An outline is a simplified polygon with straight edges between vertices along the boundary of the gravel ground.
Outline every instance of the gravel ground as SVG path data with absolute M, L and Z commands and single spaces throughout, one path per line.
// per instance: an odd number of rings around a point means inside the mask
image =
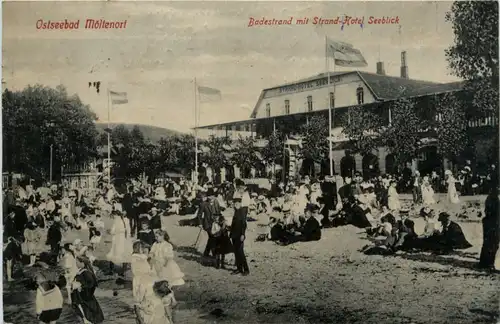
M 202 264 L 199 254 L 205 243 L 202 238 L 197 250 L 192 247 L 199 230 L 193 227 L 178 227 L 177 223 L 183 216 L 170 216 L 162 219 L 177 248 L 177 262 L 186 275 L 186 285 L 176 290 L 177 297 L 181 302 L 176 312 L 176 323 L 195 324 L 222 323 L 365 323 L 415 323 L 497 323 L 499 305 L 498 284 L 499 275 L 478 271 L 473 268 L 477 262 L 482 240 L 481 224 L 477 222 L 460 223 L 468 239 L 474 246 L 468 250 L 449 256 L 437 256 L 426 254 L 400 254 L 388 257 L 364 255 L 357 251 L 368 242 L 361 230 L 350 226 L 324 230 L 322 239 L 318 242 L 298 243 L 284 248 L 271 242 L 253 242 L 257 232 L 255 223 L 249 223 L 246 248 L 251 274 L 245 277 L 231 275 L 229 271 L 207 267 Z M 107 323 L 131 324 L 135 322 L 132 312 L 131 283 L 118 284 L 112 279 L 103 277 L 96 295 L 104 311 Z M 16 323 L 36 323 L 34 316 L 34 292 L 26 290 L 21 283 L 4 283 L 4 310 L 5 322 Z M 70 307 L 66 307 L 60 323 L 76 323 Z M 109 237 L 105 237 L 97 254 L 97 258 L 103 258 L 110 246 Z M 68 239 L 79 237 L 85 240 L 89 237 L 86 233 L 70 233 Z M 225 261 L 230 265 L 235 261 L 230 255 Z M 424 225 L 417 219 L 417 231 Z M 113 297 L 113 290 L 119 293 Z

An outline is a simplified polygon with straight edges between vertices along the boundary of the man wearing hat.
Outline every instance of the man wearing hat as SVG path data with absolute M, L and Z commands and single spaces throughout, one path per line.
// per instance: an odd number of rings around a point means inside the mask
M 215 191 L 211 188 L 205 193 L 208 199 L 201 204 L 198 216 L 200 226 L 205 230 L 208 236 L 207 244 L 203 254 L 205 257 L 209 257 L 211 252 L 215 258 L 215 236 L 214 238 L 211 232 L 212 226 L 216 219 L 215 215 L 220 215 L 221 211 L 220 207 L 215 197 Z
M 325 179 L 321 185 L 321 190 L 323 194 L 324 202 L 328 210 L 331 211 L 335 210 L 335 209 L 337 202 L 337 188 L 334 177 L 326 176 Z M 314 203 L 314 200 L 310 202 Z
M 245 234 L 247 226 L 246 212 L 242 206 L 242 199 L 237 196 L 234 200 L 234 209 L 235 207 L 234 215 L 232 220 L 230 232 L 231 236 L 231 240 L 233 244 L 235 256 L 235 261 L 237 269 L 234 273 L 235 274 L 249 275 L 249 269 L 244 251 Z
M 438 234 L 432 236 L 424 240 L 424 248 L 433 251 L 440 253 L 448 253 L 456 249 L 467 249 L 473 246 L 467 241 L 467 240 L 460 226 L 456 223 L 450 220 L 450 215 L 444 211 L 439 214 L 438 220 L 442 226 L 442 232 Z
M 251 199 L 246 187 L 245 183 L 240 179 L 236 179 L 235 181 L 236 191 L 234 194 L 233 198 L 241 198 L 241 206 L 244 212 L 245 212 L 245 217 L 248 213 L 248 208 L 251 203 Z

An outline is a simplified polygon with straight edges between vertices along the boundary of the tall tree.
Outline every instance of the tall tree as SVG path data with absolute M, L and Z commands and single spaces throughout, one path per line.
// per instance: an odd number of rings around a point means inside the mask
M 299 129 L 299 134 L 302 138 L 302 145 L 299 152 L 302 158 L 311 160 L 315 162 L 322 162 L 328 155 L 329 148 L 328 141 L 328 134 L 329 136 L 328 127 L 328 120 L 320 116 L 315 116 L 310 119 L 308 123 L 301 125 Z
M 284 143 L 282 134 L 278 132 L 273 132 L 269 138 L 266 146 L 262 150 L 262 156 L 264 161 L 269 164 L 274 176 L 275 170 L 275 165 L 283 163 Z
M 94 123 L 98 117 L 91 111 L 89 106 L 82 103 L 78 96 L 69 96 L 64 87 L 60 86 L 53 88 L 36 85 L 27 87 L 21 91 L 13 92 L 5 89 L 2 101 L 3 106 L 2 113 L 4 124 L 3 134 L 4 138 L 4 167 L 6 171 L 14 171 L 26 174 L 36 179 L 47 179 L 50 171 L 50 147 L 53 146 L 53 166 L 54 176 L 59 175 L 59 170 L 66 165 L 83 165 L 97 155 L 96 147 L 98 134 Z
M 379 136 L 383 136 L 384 124 L 381 117 L 365 107 L 360 106 L 349 108 L 349 112 L 344 117 L 341 123 L 343 127 L 343 133 L 346 134 L 352 147 L 354 148 L 354 153 L 359 153 L 363 155 L 371 153 L 379 147 L 380 143 Z
M 181 135 L 176 137 L 177 155 L 177 162 L 176 168 L 183 171 L 185 174 L 190 171 L 194 170 L 195 160 L 195 139 L 193 135 Z
M 498 100 L 499 58 L 498 45 L 499 38 L 498 11 L 498 1 L 457 1 L 452 4 L 451 10 L 446 14 L 446 19 L 452 23 L 455 39 L 454 44 L 445 52 L 451 69 L 455 75 L 468 81 L 467 86 L 474 100 L 474 106 L 479 112 L 490 111 L 498 112 Z
M 391 122 L 390 124 L 384 133 L 383 140 L 386 145 L 395 158 L 395 163 L 398 167 L 402 167 L 408 161 L 416 157 L 416 155 L 420 146 L 421 132 L 425 127 L 422 120 L 420 119 L 415 110 L 415 103 L 412 99 L 406 98 L 402 98 L 395 101 L 391 104 Z
M 168 137 L 166 138 L 161 138 L 158 144 L 157 156 L 156 159 L 158 160 L 160 171 L 163 172 L 174 171 L 176 167 L 178 162 L 177 149 L 177 137 Z
M 229 137 L 219 137 L 211 136 L 204 144 L 209 150 L 201 156 L 201 160 L 209 165 L 212 169 L 217 170 L 223 167 L 225 167 L 228 161 L 225 154 L 224 155 L 225 150 L 225 146 L 230 145 L 231 141 Z
M 234 154 L 232 158 L 234 163 L 241 169 L 243 178 L 249 175 L 251 169 L 257 166 L 260 161 L 258 152 L 255 146 L 255 139 L 251 137 L 242 137 L 240 136 L 236 142 L 236 146 L 234 150 Z
M 441 95 L 435 96 L 435 104 L 437 116 L 434 127 L 438 142 L 438 152 L 444 157 L 453 160 L 462 153 L 468 143 L 466 113 L 463 100 L 462 102 L 455 93 L 446 93 Z

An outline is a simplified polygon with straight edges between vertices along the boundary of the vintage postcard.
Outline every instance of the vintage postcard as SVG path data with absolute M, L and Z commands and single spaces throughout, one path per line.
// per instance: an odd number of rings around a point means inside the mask
M 2 81 L 3 323 L 113 324 L 310 323 L 416 324 L 421 323 L 498 323 L 499 313 L 499 107 L 498 1 L 215 1 L 109 1 L 15 1 L 2 3 Z

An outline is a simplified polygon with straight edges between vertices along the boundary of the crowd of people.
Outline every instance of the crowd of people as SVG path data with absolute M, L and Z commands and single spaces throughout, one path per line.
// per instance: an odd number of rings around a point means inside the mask
M 367 181 L 359 173 L 340 179 L 328 176 L 320 179 L 311 179 L 307 176 L 295 182 L 279 183 L 271 179 L 267 189 L 249 185 L 240 179 L 216 185 L 206 180 L 196 184 L 184 179 L 153 185 L 130 181 L 120 188 L 108 183 L 101 184 L 95 195 L 86 194 L 81 190 L 71 190 L 61 185 L 46 185 L 35 189 L 30 185 L 7 189 L 4 193 L 4 257 L 8 282 L 12 281 L 14 265 L 22 263 L 23 255 L 28 257 L 27 268 L 42 264 L 46 270 L 36 272 L 37 294 L 36 312 L 41 323 L 55 323 L 61 314 L 63 299 L 60 287 L 66 290 L 68 302 L 84 323 L 103 323 L 104 315 L 94 294 L 98 284 L 95 251 L 104 248 L 102 238 L 107 232 L 111 237 L 111 245 L 106 256 L 109 266 L 106 272 L 115 276 L 124 276 L 127 269 L 131 269 L 136 313 L 139 323 L 174 323 L 172 308 L 177 304 L 174 292 L 176 287 L 184 285 L 184 274 L 175 261 L 174 246 L 166 229 L 162 223 L 162 215 L 195 215 L 180 221 L 179 225 L 199 226 L 198 244 L 200 233 L 205 233 L 208 240 L 202 256 L 207 264 L 219 269 L 227 267 L 225 255 L 235 253 L 234 275 L 249 275 L 250 271 L 244 250 L 248 222 L 256 222 L 259 231 L 256 241 L 273 241 L 284 246 L 298 242 L 320 241 L 324 230 L 333 227 L 352 225 L 364 229 L 371 243 L 361 250 L 367 254 L 392 254 L 398 251 L 427 251 L 442 253 L 471 247 L 460 227 L 445 211 L 436 216 L 433 207 L 436 202 L 432 181 L 416 172 L 412 180 L 415 206 L 426 223 L 424 233 L 417 234 L 407 208 L 403 208 L 398 192 L 398 183 L 390 176 L 377 177 Z M 499 243 L 498 202 L 497 182 L 492 179 L 483 220 L 484 242 L 480 264 L 483 268 L 493 268 Z M 457 181 L 450 171 L 445 171 L 448 204 L 457 204 L 460 200 Z M 47 274 L 50 268 L 58 265 L 64 270 L 63 282 L 54 280 Z M 76 231 L 88 234 L 88 243 L 84 244 L 81 239 L 69 242 L 67 233 Z M 229 223 L 226 217 L 229 213 L 232 217 Z

